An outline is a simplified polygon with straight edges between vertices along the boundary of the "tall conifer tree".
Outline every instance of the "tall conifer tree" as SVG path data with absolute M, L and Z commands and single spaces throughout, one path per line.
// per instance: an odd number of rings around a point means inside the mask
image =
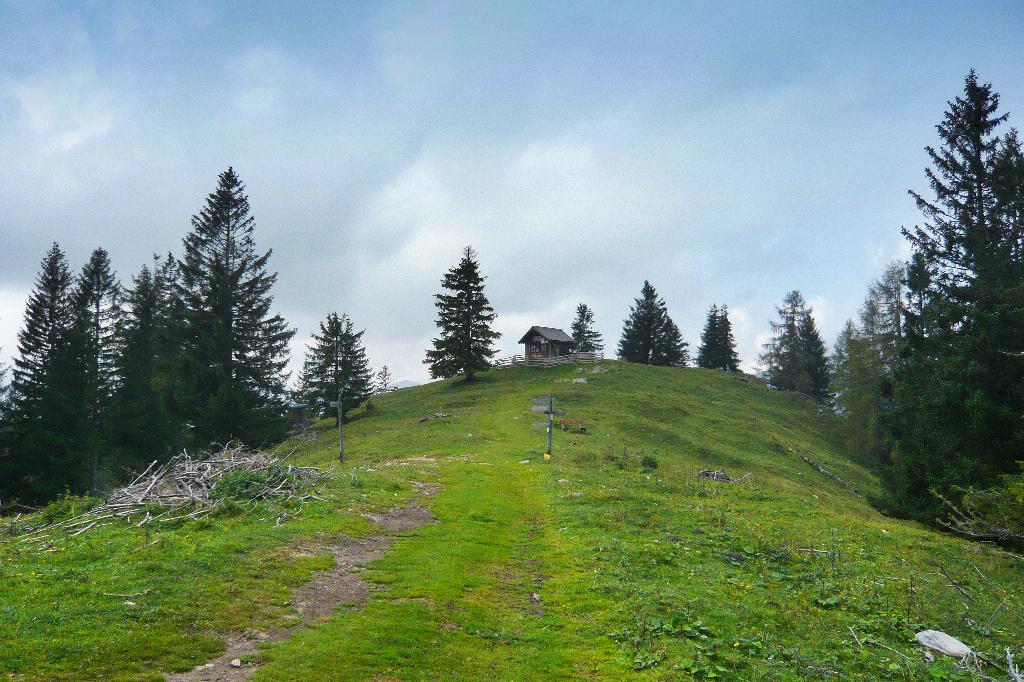
M 603 351 L 603 341 L 602 336 L 594 327 L 594 316 L 590 308 L 584 302 L 577 305 L 576 316 L 571 327 L 571 335 L 573 339 L 573 351 L 579 353 L 597 353 Z
M 698 352 L 697 367 L 719 369 L 729 371 L 738 371 L 739 365 L 739 359 L 735 349 L 736 344 L 728 314 L 728 308 L 724 304 L 721 308 L 713 304 L 709 311 L 703 331 L 701 345 Z
M 1000 474 L 1012 471 L 1024 448 L 1024 429 L 1020 429 L 1020 415 L 1024 410 L 1024 362 L 1018 354 L 1024 351 L 1024 308 L 1019 283 L 1024 280 L 1024 229 L 1020 208 L 1024 203 L 1024 162 L 1015 133 L 1000 137 L 995 132 L 1008 116 L 999 112 L 999 96 L 972 71 L 965 78 L 963 94 L 951 101 L 938 129 L 941 145 L 925 148 L 933 164 L 926 172 L 931 188 L 930 196 L 911 192 L 925 218 L 923 224 L 903 231 L 914 250 L 907 282 L 910 301 L 906 314 L 906 333 L 894 383 L 894 411 L 889 425 L 897 446 L 892 475 L 893 488 L 905 511 L 930 521 L 938 510 L 938 501 L 926 491 L 933 488 L 948 494 L 955 486 L 992 484 Z
M 119 449 L 126 454 L 129 465 L 146 464 L 156 458 L 163 458 L 181 446 L 181 435 L 173 417 L 169 412 L 165 394 L 166 386 L 159 370 L 162 359 L 161 337 L 165 321 L 161 317 L 161 309 L 169 292 L 158 273 L 165 265 L 156 259 L 153 268 L 143 266 L 126 295 L 124 317 L 119 330 L 119 355 L 117 365 L 119 384 L 113 407 L 116 441 Z
M 701 344 L 698 349 L 696 364 L 698 368 L 716 368 L 717 364 L 717 343 L 720 323 L 719 318 L 719 312 L 716 304 L 713 304 L 708 313 L 705 325 L 702 331 L 701 340 Z
M 766 344 L 760 359 L 763 373 L 769 384 L 778 389 L 797 392 L 822 401 L 828 400 L 828 386 L 830 380 L 827 357 L 824 344 L 818 331 L 811 311 L 799 291 L 791 291 L 786 296 L 782 306 L 778 307 L 779 320 L 772 323 L 772 337 Z
M 684 340 L 678 328 L 668 313 L 665 301 L 659 297 L 653 285 L 645 280 L 640 297 L 636 299 L 624 324 L 622 335 L 618 347 L 618 356 L 624 360 L 645 364 L 669 366 L 684 366 L 689 362 L 688 345 Z
M 188 407 L 185 377 L 185 336 L 187 327 L 184 322 L 186 314 L 182 291 L 179 261 L 169 252 L 163 257 L 154 257 L 153 272 L 153 284 L 156 302 L 155 317 L 155 354 L 153 360 L 153 387 L 162 399 L 163 407 L 177 435 L 172 442 L 174 451 L 180 449 L 184 436 L 183 429 L 188 416 Z
M 84 483 L 73 454 L 78 406 L 68 388 L 76 383 L 75 366 L 71 350 L 71 338 L 75 323 L 72 301 L 72 278 L 63 252 L 55 242 L 46 255 L 25 311 L 24 324 L 18 335 L 18 356 L 15 360 L 11 392 L 12 455 L 1 460 L 0 488 L 26 502 L 37 502 L 54 495 L 67 487 L 77 491 L 83 489 Z
M 739 371 L 739 358 L 736 348 L 736 342 L 733 332 L 727 304 L 723 304 L 718 311 L 718 323 L 716 331 L 716 340 L 718 368 L 728 371 Z
M 829 387 L 830 379 L 826 348 L 809 308 L 799 320 L 798 331 L 807 383 L 805 386 L 801 386 L 798 390 L 819 401 L 826 402 L 830 399 Z
M 431 378 L 448 378 L 464 374 L 467 381 L 472 380 L 474 373 L 490 368 L 490 360 L 496 352 L 491 344 L 501 336 L 491 326 L 496 316 L 484 292 L 484 277 L 480 274 L 476 251 L 467 246 L 458 265 L 447 272 L 442 279 L 442 287 L 452 293 L 439 293 L 435 295 L 435 305 L 438 310 L 437 324 L 439 336 L 431 341 L 433 348 L 428 350 L 424 363 L 429 365 Z
M 219 176 L 217 189 L 207 197 L 206 205 L 192 220 L 192 231 L 185 237 L 177 290 L 183 314 L 181 375 L 183 399 L 178 404 L 194 426 L 193 441 L 199 445 L 236 439 L 255 444 L 284 435 L 284 368 L 287 361 L 288 343 L 294 333 L 279 314 L 272 313 L 272 288 L 278 275 L 267 271 L 271 250 L 260 255 L 253 240 L 254 222 L 243 184 L 231 167 Z
M 336 410 L 329 405 L 341 395 L 343 416 L 366 400 L 373 392 L 372 378 L 362 341 L 363 331 L 356 331 L 350 317 L 332 312 L 319 324 L 320 334 L 313 334 L 313 343 L 307 350 L 300 381 L 300 395 L 307 400 L 314 411 L 321 416 L 336 415 Z
M 117 369 L 118 347 L 116 335 L 121 318 L 121 288 L 111 267 L 108 253 L 103 248 L 96 248 L 78 278 L 74 298 L 75 325 L 72 343 L 77 362 L 77 377 L 80 383 L 75 395 L 81 410 L 79 446 L 83 449 L 88 464 L 91 490 L 95 493 L 100 491 L 100 468 L 102 454 L 109 450 L 108 443 L 110 432 L 109 413 L 117 385 Z

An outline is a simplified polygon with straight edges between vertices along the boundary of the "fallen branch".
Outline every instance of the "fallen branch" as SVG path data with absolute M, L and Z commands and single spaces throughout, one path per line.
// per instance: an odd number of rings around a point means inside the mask
M 807 457 L 802 455 L 801 459 L 823 475 L 839 483 L 857 495 L 861 494 L 859 490 L 852 484 L 844 480 L 838 475 L 816 462 Z
M 883 648 L 896 654 L 908 661 L 913 661 L 910 657 L 895 649 L 873 639 L 865 639 L 864 641 L 869 644 L 871 644 Z
M 854 639 L 860 648 L 863 648 L 863 644 L 852 627 L 853 626 L 848 626 L 848 628 L 854 638 Z
M 949 585 L 954 588 L 963 596 L 969 599 L 973 599 L 973 597 L 956 581 L 951 577 L 941 562 L 939 564 L 940 570 L 944 577 L 949 581 Z

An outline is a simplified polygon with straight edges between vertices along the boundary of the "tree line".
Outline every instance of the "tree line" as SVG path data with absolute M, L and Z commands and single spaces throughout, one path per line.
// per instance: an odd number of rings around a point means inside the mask
M 491 360 L 497 352 L 493 344 L 501 335 L 492 328 L 496 315 L 485 294 L 484 279 L 475 250 L 467 246 L 459 263 L 445 274 L 442 280 L 443 292 L 435 295 L 435 305 L 438 310 L 436 322 L 439 333 L 427 351 L 425 362 L 432 378 L 449 378 L 461 375 L 471 381 L 475 374 L 491 367 Z M 626 361 L 654 365 L 684 367 L 690 364 L 689 345 L 670 316 L 665 302 L 649 282 L 645 280 L 640 295 L 634 302 L 625 321 L 617 349 L 618 357 Z M 738 372 L 739 362 L 727 306 L 713 305 L 708 314 L 697 359 L 697 367 Z M 595 353 L 604 351 L 603 336 L 596 330 L 593 312 L 586 303 L 579 303 L 571 325 L 572 353 Z
M 255 223 L 242 182 L 232 168 L 223 173 L 183 239 L 181 256 L 167 254 L 142 267 L 126 288 L 120 284 L 105 250 L 97 247 L 79 273 L 73 274 L 61 247 L 54 243 L 45 256 L 26 307 L 10 381 L 0 398 L 0 503 L 36 504 L 66 492 L 100 492 L 133 471 L 184 448 L 198 449 L 234 440 L 256 446 L 282 439 L 287 432 L 286 405 L 292 399 L 307 401 L 322 413 L 343 384 L 347 410 L 376 390 L 391 390 L 390 371 L 384 366 L 372 381 L 361 340 L 347 316 L 329 315 L 309 348 L 297 390 L 287 388 L 288 343 L 296 332 L 272 308 L 277 274 L 268 270 L 271 251 L 259 252 L 253 238 Z
M 338 402 L 342 420 L 375 393 L 393 389 L 389 368 L 371 372 L 360 330 L 346 313 L 330 312 L 313 335 L 293 388 L 287 387 L 288 344 L 296 332 L 272 307 L 277 274 L 268 269 L 271 251 L 258 251 L 254 238 L 255 222 L 241 178 L 229 167 L 194 218 L 179 255 L 156 256 L 122 287 L 105 250 L 97 247 L 79 273 L 73 274 L 60 245 L 54 244 L 44 258 L 26 309 L 11 379 L 0 399 L 0 503 L 38 503 L 63 493 L 101 492 L 136 470 L 184 448 L 199 449 L 235 440 L 257 447 L 286 437 L 288 405 L 302 406 L 315 416 L 338 416 Z M 438 333 L 424 359 L 434 379 L 463 375 L 468 379 L 490 367 L 499 333 L 492 328 L 496 315 L 486 296 L 476 252 L 467 246 L 460 261 L 441 278 L 442 291 L 435 295 Z M 625 321 L 616 352 L 622 360 L 681 368 L 691 363 L 689 347 L 656 289 L 646 280 Z M 789 306 L 772 347 L 771 380 L 778 387 L 805 392 L 808 384 L 792 359 L 824 347 L 806 344 L 807 329 L 814 331 L 809 309 Z M 710 308 L 695 361 L 698 367 L 738 372 L 739 362 L 727 305 Z M 571 328 L 574 352 L 602 352 L 605 344 L 587 304 L 579 303 Z M 791 352 L 790 341 L 798 338 L 802 354 Z
M 372 394 L 392 390 L 392 376 L 386 365 L 373 375 L 359 331 L 347 314 L 329 313 L 314 333 L 293 388 L 287 386 L 288 343 L 296 333 L 272 307 L 277 274 L 267 268 L 272 251 L 259 252 L 254 239 L 255 223 L 241 178 L 230 168 L 222 174 L 182 242 L 181 255 L 156 256 L 123 287 L 104 248 L 95 249 L 81 271 L 74 275 L 60 246 L 54 243 L 44 257 L 26 308 L 11 379 L 0 396 L 0 503 L 39 503 L 68 491 L 75 493 L 100 492 L 136 470 L 184 448 L 199 449 L 235 440 L 255 446 L 281 440 L 287 433 L 286 409 L 290 401 L 304 406 L 315 416 L 338 415 L 332 405 L 340 401 L 343 420 Z M 486 297 L 476 253 L 467 246 L 461 261 L 442 277 L 442 292 L 436 295 L 438 335 L 425 359 L 434 378 L 472 375 L 489 368 L 499 334 L 492 329 L 496 316 Z M 625 322 L 617 353 L 624 360 L 656 365 L 685 366 L 690 362 L 688 346 L 653 286 L 646 281 Z M 726 305 L 710 309 L 697 358 L 698 367 L 737 371 L 739 361 Z M 589 306 L 580 302 L 571 328 L 575 352 L 603 352 L 604 344 Z

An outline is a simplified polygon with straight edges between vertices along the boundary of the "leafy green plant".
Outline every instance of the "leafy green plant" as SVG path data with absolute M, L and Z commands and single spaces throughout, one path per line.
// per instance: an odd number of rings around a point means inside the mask
M 103 502 L 102 498 L 87 496 L 77 496 L 66 492 L 63 496 L 49 503 L 40 511 L 38 519 L 44 525 L 66 520 L 90 510 Z
M 274 463 L 261 471 L 257 471 L 241 468 L 227 473 L 219 478 L 210 493 L 211 499 L 220 500 L 251 500 L 269 488 L 273 488 L 291 481 L 293 477 L 289 474 L 286 467 L 278 463 Z

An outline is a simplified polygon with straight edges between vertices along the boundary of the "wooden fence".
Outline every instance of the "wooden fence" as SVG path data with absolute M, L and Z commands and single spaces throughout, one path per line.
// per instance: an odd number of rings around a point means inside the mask
M 566 355 L 549 358 L 527 358 L 521 355 L 515 355 L 499 359 L 492 362 L 492 368 L 516 367 L 523 366 L 547 368 L 566 364 L 597 364 L 603 361 L 603 353 L 573 353 Z

